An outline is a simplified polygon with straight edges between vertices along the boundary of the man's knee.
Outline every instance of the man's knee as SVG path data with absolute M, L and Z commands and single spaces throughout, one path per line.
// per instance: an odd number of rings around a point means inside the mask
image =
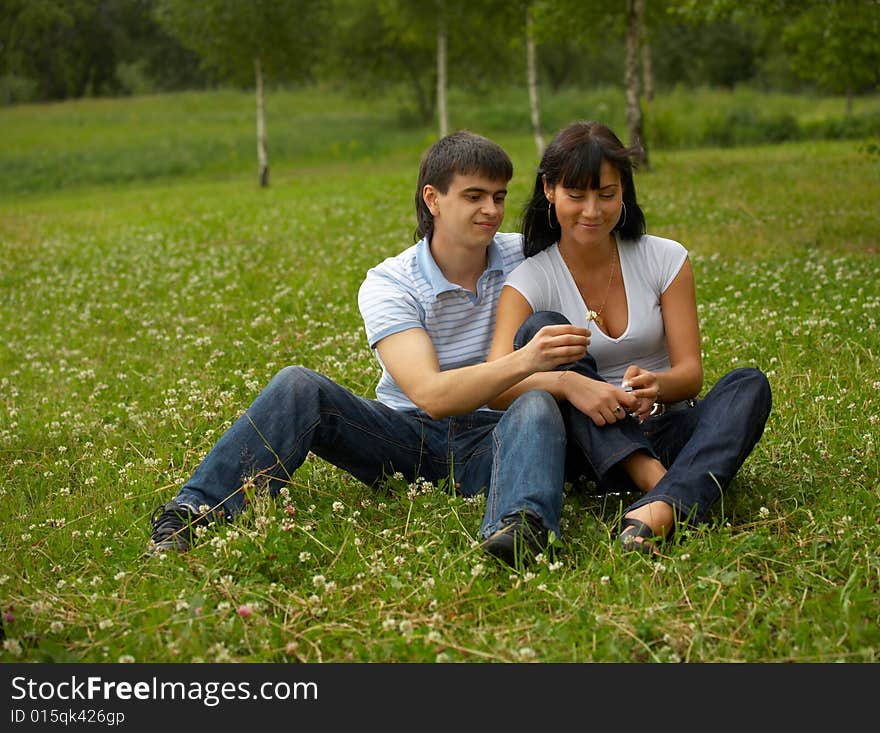
M 325 378 L 316 372 L 301 366 L 286 366 L 278 371 L 267 386 L 264 392 L 264 396 L 280 402 L 286 402 L 290 400 L 300 400 L 304 397 L 320 395 Z
M 525 427 L 534 430 L 551 430 L 564 431 L 564 424 L 560 408 L 556 400 L 549 392 L 542 390 L 531 390 L 522 394 L 508 407 L 507 412 Z

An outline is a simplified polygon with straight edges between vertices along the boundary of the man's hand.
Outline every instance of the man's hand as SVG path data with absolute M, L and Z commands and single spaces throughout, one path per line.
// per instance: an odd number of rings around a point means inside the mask
M 562 365 L 569 364 L 577 361 L 585 355 L 590 342 L 590 331 L 585 328 L 565 324 L 546 326 L 540 329 L 536 335 L 524 346 L 517 352 L 528 358 L 527 365 L 531 373 L 551 371 Z

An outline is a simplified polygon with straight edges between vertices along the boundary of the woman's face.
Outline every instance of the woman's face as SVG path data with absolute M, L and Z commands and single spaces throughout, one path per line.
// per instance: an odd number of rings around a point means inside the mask
M 623 189 L 622 188 L 620 172 L 608 160 L 603 160 L 600 167 L 600 178 L 599 187 L 582 189 L 568 188 L 558 183 L 552 187 L 544 180 L 544 189 L 547 200 L 554 204 L 560 228 L 560 244 L 567 242 L 572 245 L 590 246 L 607 242 L 621 215 Z

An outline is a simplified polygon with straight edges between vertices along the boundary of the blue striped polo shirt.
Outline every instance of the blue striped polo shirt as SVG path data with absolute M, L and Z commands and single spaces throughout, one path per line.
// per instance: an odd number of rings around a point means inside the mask
M 488 247 L 488 266 L 478 281 L 476 294 L 448 281 L 432 257 L 427 239 L 423 239 L 396 256 L 388 258 L 369 270 L 359 290 L 358 301 L 369 344 L 372 349 L 385 337 L 410 328 L 422 328 L 427 332 L 434 345 L 441 371 L 483 363 L 488 355 L 495 324 L 497 302 L 508 274 L 523 260 L 521 234 L 497 233 Z M 393 409 L 416 409 L 416 405 L 399 389 L 375 352 L 383 371 L 376 389 L 376 398 Z

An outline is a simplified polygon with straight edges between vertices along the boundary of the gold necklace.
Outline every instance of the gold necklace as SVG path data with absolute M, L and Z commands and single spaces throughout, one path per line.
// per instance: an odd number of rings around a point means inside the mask
M 596 323 L 599 328 L 605 331 L 605 322 L 602 316 L 608 299 L 616 268 L 617 256 L 617 248 L 615 244 L 612 254 L 611 265 L 608 283 L 606 289 L 605 296 L 599 309 L 595 311 L 591 309 L 588 310 L 586 316 L 587 323 L 592 321 Z

